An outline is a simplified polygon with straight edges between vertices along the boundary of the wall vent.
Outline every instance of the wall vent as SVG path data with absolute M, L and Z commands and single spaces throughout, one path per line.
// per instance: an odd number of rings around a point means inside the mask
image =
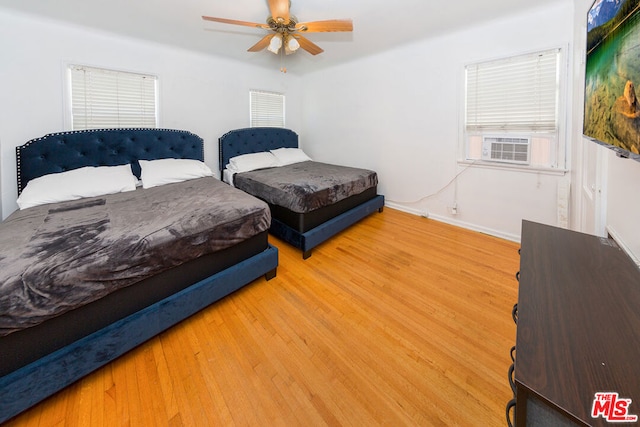
M 484 136 L 482 146 L 482 160 L 520 164 L 529 164 L 530 160 L 530 138 L 526 137 L 504 136 Z

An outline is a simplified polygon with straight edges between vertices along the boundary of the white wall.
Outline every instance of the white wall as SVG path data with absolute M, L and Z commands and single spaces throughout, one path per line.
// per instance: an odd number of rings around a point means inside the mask
M 573 35 L 573 8 L 571 0 L 519 15 L 408 45 L 371 57 L 355 60 L 347 64 L 303 77 L 304 103 L 303 139 L 309 154 L 319 160 L 372 168 L 379 173 L 380 189 L 391 206 L 458 224 L 515 240 L 519 239 L 522 218 L 557 225 L 557 187 L 563 175 L 532 174 L 476 167 L 466 169 L 458 165 L 463 95 L 463 69 L 470 62 L 493 59 L 555 47 L 569 48 Z M 456 202 L 459 214 L 452 216 L 450 208 Z
M 612 151 L 607 150 L 608 161 L 607 188 L 607 230 L 634 259 L 640 265 L 640 163 L 632 160 L 617 158 Z
M 205 161 L 216 172 L 218 167 L 217 138 L 229 129 L 249 126 L 249 89 L 262 89 L 284 92 L 287 96 L 287 126 L 297 130 L 301 127 L 300 86 L 301 79 L 293 75 L 236 62 L 77 27 L 72 27 L 20 14 L 0 10 L 0 90 L 2 97 L 0 104 L 0 186 L 2 214 L 3 218 L 16 209 L 15 147 L 44 134 L 66 130 L 64 126 L 64 66 L 70 62 L 128 71 L 150 73 L 160 76 L 160 127 L 186 129 L 203 137 L 205 141 Z

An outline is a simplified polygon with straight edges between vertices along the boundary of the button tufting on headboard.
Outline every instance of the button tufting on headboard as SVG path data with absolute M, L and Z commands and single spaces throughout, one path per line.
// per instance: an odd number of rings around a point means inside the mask
M 222 172 L 231 158 L 239 155 L 267 151 L 283 147 L 290 148 L 298 148 L 298 134 L 291 130 L 283 128 L 261 127 L 255 128 L 247 128 L 232 130 L 223 135 L 219 139 L 219 167 Z
M 18 195 L 29 180 L 44 175 L 87 166 L 112 166 L 130 163 L 137 177 L 140 173 L 138 160 L 142 159 L 149 160 L 164 158 L 183 158 L 204 160 L 203 140 L 199 136 L 187 131 L 170 129 L 138 128 L 122 128 L 73 131 L 49 134 L 29 141 L 16 149 Z

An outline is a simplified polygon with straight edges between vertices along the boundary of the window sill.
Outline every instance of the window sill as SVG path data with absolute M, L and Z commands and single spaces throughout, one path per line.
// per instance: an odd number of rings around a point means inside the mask
M 527 173 L 544 174 L 558 176 L 563 176 L 569 171 L 566 169 L 546 167 L 532 166 L 512 164 L 479 160 L 472 160 L 460 159 L 456 162 L 461 166 L 470 167 L 475 167 L 498 170 L 502 170 L 515 171 Z

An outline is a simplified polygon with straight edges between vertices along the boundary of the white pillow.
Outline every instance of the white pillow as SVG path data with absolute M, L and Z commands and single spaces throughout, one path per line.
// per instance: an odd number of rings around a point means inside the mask
M 190 159 L 180 159 L 166 158 L 168 159 L 148 160 L 139 160 L 141 171 L 141 177 L 142 185 L 145 189 L 171 183 L 179 182 L 204 177 L 213 176 L 211 169 L 202 161 Z
M 63 172 L 46 175 L 30 180 L 17 199 L 17 204 L 21 210 L 27 208 L 44 204 L 78 199 L 135 190 L 137 180 L 131 169 L 130 165 L 121 165 L 119 166 L 105 166 L 97 167 L 89 166 Z
M 247 154 L 234 157 L 229 160 L 229 164 L 227 167 L 235 173 L 247 172 L 253 170 L 278 166 L 278 162 L 274 155 L 269 152 L 260 152 Z
M 304 153 L 302 149 L 296 148 L 278 148 L 280 149 L 271 150 L 271 153 L 277 158 L 279 166 L 283 166 L 291 164 L 296 163 L 307 161 L 311 161 L 312 159 Z

